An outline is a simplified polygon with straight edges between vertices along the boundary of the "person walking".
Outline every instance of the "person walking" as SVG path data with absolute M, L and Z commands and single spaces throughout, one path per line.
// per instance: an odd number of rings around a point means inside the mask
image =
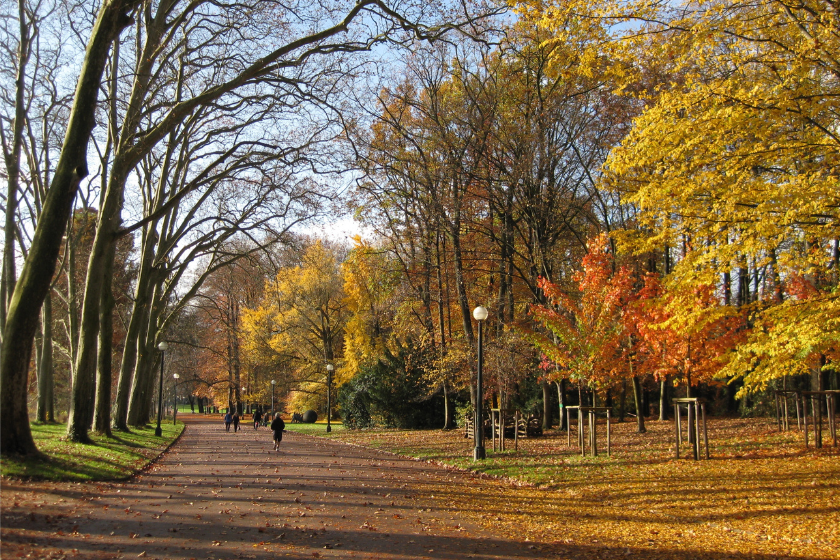
M 232 419 L 234 428 L 234 432 L 240 431 L 239 430 L 240 418 L 237 412 L 234 412 Z
M 282 440 L 282 435 L 285 428 L 285 424 L 281 417 L 279 412 L 275 414 L 275 415 L 270 427 L 273 432 L 274 446 L 274 450 L 278 452 L 280 443 Z
M 258 429 L 262 419 L 262 413 L 258 410 L 253 414 L 254 426 L 255 430 Z
M 232 416 L 228 410 L 223 417 L 226 431 L 229 432 L 232 420 Z

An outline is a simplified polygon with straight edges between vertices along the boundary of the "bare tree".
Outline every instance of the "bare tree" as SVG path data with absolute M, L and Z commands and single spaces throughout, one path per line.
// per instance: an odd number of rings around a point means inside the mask
M 203 107 L 235 107 L 249 97 L 247 92 L 316 101 L 311 92 L 337 54 L 369 51 L 375 45 L 397 38 L 408 28 L 418 38 L 435 38 L 454 24 L 429 25 L 378 0 L 363 1 L 339 11 L 323 11 L 305 1 L 288 5 L 273 1 L 220 3 L 194 2 L 184 6 L 176 0 L 168 0 L 147 8 L 137 23 L 137 36 L 145 37 L 132 71 L 133 83 L 123 115 L 107 186 L 101 204 L 96 236 L 88 267 L 82 316 L 81 336 L 74 382 L 74 392 L 68 424 L 68 438 L 85 442 L 92 415 L 89 395 L 96 363 L 102 293 L 107 290 L 107 263 L 115 238 L 119 233 L 126 180 L 132 169 L 161 141 Z M 182 90 L 182 80 L 186 75 L 189 90 Z
M 40 309 L 50 287 L 67 221 L 78 185 L 87 174 L 87 146 L 95 123 L 94 116 L 102 75 L 111 44 L 120 32 L 132 21 L 129 14 L 140 0 L 110 0 L 102 4 L 88 44 L 62 149 L 33 239 L 32 244 L 9 304 L 0 357 L 0 454 L 38 455 L 38 452 L 31 435 L 27 410 L 26 383 L 33 339 L 37 328 Z

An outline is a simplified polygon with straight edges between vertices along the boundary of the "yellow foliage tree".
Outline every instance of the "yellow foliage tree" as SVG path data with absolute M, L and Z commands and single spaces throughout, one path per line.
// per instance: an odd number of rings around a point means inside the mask
M 840 15 L 834 3 L 824 0 L 748 2 L 716 0 L 675 4 L 649 0 L 609 1 L 596 4 L 575 0 L 524 3 L 522 7 L 561 37 L 588 36 L 579 55 L 584 71 L 602 67 L 606 58 L 616 89 L 636 93 L 647 105 L 627 138 L 610 154 L 605 181 L 640 211 L 640 227 L 647 235 L 626 236 L 637 251 L 681 243 L 685 257 L 675 266 L 669 287 L 679 289 L 720 282 L 721 276 L 735 269 L 741 281 L 749 274 L 747 263 L 767 280 L 751 301 L 749 340 L 738 348 L 721 375 L 744 379 L 746 390 L 760 389 L 779 376 L 804 372 L 831 357 L 837 348 L 840 307 L 836 288 L 840 251 L 838 247 L 838 173 L 837 94 L 840 87 Z M 797 279 L 804 279 L 812 289 L 806 296 L 792 288 Z M 695 312 L 688 308 L 672 310 L 685 315 Z
M 245 334 L 247 351 L 258 353 L 281 364 L 286 377 L 277 382 L 294 393 L 289 405 L 296 409 L 317 408 L 326 398 L 326 363 L 336 365 L 333 386 L 338 386 L 349 377 L 341 363 L 346 323 L 349 317 L 337 251 L 318 240 L 304 250 L 299 264 L 282 268 L 273 280 L 267 283 L 262 303 L 256 308 L 243 310 L 243 330 Z
M 357 236 L 354 240 L 355 246 L 342 264 L 341 269 L 344 281 L 344 289 L 349 317 L 345 331 L 344 363 L 343 368 L 348 379 L 357 374 L 361 367 L 378 359 L 383 355 L 393 329 L 394 291 L 399 282 L 399 275 L 390 265 L 384 252 L 367 243 Z

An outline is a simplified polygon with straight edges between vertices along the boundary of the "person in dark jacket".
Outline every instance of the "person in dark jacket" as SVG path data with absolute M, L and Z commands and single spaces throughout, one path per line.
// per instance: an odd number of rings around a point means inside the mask
M 275 414 L 275 415 L 270 427 L 273 432 L 274 442 L 274 450 L 279 450 L 279 446 L 282 439 L 282 435 L 285 428 L 285 424 L 281 417 L 279 412 Z
M 262 413 L 258 410 L 253 414 L 254 426 L 255 430 L 258 429 L 262 419 Z
M 234 412 L 232 420 L 234 429 L 234 433 L 235 432 L 239 431 L 240 418 L 237 412 Z

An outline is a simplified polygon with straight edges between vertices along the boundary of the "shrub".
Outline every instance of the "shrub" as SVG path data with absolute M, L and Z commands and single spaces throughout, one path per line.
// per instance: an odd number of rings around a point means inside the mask
M 349 428 L 384 427 L 411 428 L 427 428 L 443 422 L 442 398 L 425 381 L 421 365 L 407 359 L 406 350 L 402 349 L 396 355 L 387 350 L 383 357 L 374 364 L 362 368 L 354 378 L 342 386 L 339 392 L 339 402 L 345 426 Z

